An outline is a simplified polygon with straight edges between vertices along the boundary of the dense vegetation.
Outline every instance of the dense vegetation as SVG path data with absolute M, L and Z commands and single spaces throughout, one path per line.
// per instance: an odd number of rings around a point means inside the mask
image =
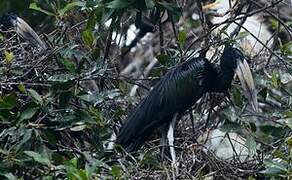
M 29 0 L 25 1 L 11 0 L 0 2 L 0 12 L 13 11 L 31 24 L 48 46 L 47 50 L 42 50 L 25 41 L 12 31 L 0 31 L 0 178 L 15 179 L 94 179 L 171 178 L 173 174 L 169 157 L 160 158 L 159 149 L 159 136 L 154 135 L 148 143 L 136 154 L 127 154 L 118 146 L 109 151 L 107 147 L 113 133 L 118 131 L 122 123 L 131 111 L 165 72 L 188 58 L 208 49 L 220 49 L 225 41 L 236 43 L 246 37 L 249 33 L 240 33 L 234 38 L 220 36 L 227 33 L 223 30 L 214 34 L 214 27 L 208 20 L 209 16 L 202 11 L 202 5 L 208 1 L 127 0 Z M 258 179 L 263 178 L 286 179 L 292 177 L 292 77 L 292 23 L 291 5 L 287 6 L 288 1 L 246 1 L 252 5 L 250 14 L 260 14 L 265 18 L 270 30 L 273 34 L 274 43 L 259 55 L 248 56 L 255 80 L 261 112 L 256 113 L 246 110 L 247 101 L 242 94 L 239 83 L 235 82 L 228 95 L 222 94 L 208 94 L 183 117 L 176 130 L 176 138 L 177 154 L 180 165 L 179 177 L 183 179 L 204 179 L 209 177 L 239 179 Z M 206 149 L 203 142 L 198 142 L 203 133 L 219 128 L 227 134 L 236 132 L 246 138 L 245 145 L 249 153 L 249 160 L 243 162 L 236 156 L 231 160 L 220 159 L 213 153 Z M 143 38 L 130 45 L 126 44 L 127 33 L 133 24 L 145 31 L 137 35 Z M 217 62 L 219 53 L 215 53 L 211 62 Z M 235 16 L 223 24 L 229 24 L 235 20 Z M 198 18 L 192 18 L 193 14 L 197 14 Z

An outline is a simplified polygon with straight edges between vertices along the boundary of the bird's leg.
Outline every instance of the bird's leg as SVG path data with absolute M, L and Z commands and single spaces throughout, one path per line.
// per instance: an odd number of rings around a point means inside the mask
M 190 118 L 192 126 L 192 131 L 195 132 L 194 118 L 192 108 L 190 108 L 189 111 Z
M 170 149 L 170 152 L 172 160 L 172 166 L 174 170 L 175 174 L 178 174 L 178 170 L 177 166 L 176 157 L 174 146 L 174 129 L 177 119 L 178 113 L 176 113 L 173 117 L 172 121 L 171 121 L 167 135 L 169 145 Z
M 210 110 L 209 108 L 208 113 L 206 121 L 204 130 L 206 130 L 208 126 L 210 118 L 210 116 L 214 106 L 214 100 L 215 96 L 211 94 L 210 96 L 211 96 Z

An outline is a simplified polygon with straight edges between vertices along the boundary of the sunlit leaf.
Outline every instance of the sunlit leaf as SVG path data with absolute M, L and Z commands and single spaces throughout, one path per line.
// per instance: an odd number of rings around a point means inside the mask
M 76 2 L 67 3 L 65 7 L 64 8 L 59 10 L 58 12 L 61 17 L 65 15 L 65 13 L 66 13 L 76 7 L 83 7 L 85 6 L 85 2 L 79 1 L 74 1 Z
M 93 45 L 94 39 L 93 32 L 90 30 L 86 30 L 82 32 L 82 38 L 85 44 L 90 47 Z
M 67 82 L 75 79 L 75 76 L 71 74 L 56 74 L 58 75 L 54 75 L 48 78 L 48 81 L 57 82 Z
M 107 4 L 108 9 L 109 8 L 114 9 L 121 9 L 126 8 L 133 2 L 131 2 L 127 0 L 114 0 L 110 2 Z
M 43 100 L 41 96 L 42 95 L 39 95 L 36 91 L 32 89 L 28 89 L 27 91 L 31 97 L 32 97 L 35 102 L 41 105 L 43 105 Z
M 27 92 L 26 91 L 26 89 L 24 85 L 23 84 L 19 84 L 18 87 L 19 91 L 23 93 Z
M 22 112 L 20 116 L 20 120 L 22 120 L 31 119 L 36 113 L 38 109 L 39 108 L 28 108 Z
M 116 166 L 112 166 L 111 171 L 112 175 L 116 178 L 119 179 L 121 176 L 121 168 L 120 167 L 115 165 Z
M 50 16 L 54 16 L 56 15 L 52 13 L 41 8 L 35 3 L 31 3 L 29 7 L 29 9 L 32 9 L 43 13 Z
M 12 63 L 10 62 L 14 59 L 14 55 L 13 52 L 4 51 L 4 59 L 6 63 Z

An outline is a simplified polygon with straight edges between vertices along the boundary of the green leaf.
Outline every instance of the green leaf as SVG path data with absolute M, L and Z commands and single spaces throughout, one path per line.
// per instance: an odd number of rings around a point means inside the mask
M 273 86 L 276 88 L 278 88 L 280 86 L 280 82 L 279 75 L 275 69 L 272 73 L 272 77 L 271 81 Z
M 254 156 L 256 154 L 257 146 L 257 145 L 253 137 L 254 136 L 249 135 L 246 140 L 245 145 L 247 146 L 249 153 L 250 156 Z
M 290 149 L 291 147 L 292 149 L 292 136 L 289 137 L 285 140 L 287 143 Z
M 0 104 L 0 108 L 4 109 L 8 109 L 10 110 L 14 108 L 17 104 L 17 96 L 14 94 L 7 94 L 9 95 L 5 95 L 2 99 L 1 97 Z
M 14 55 L 13 52 L 4 51 L 4 59 L 6 63 L 12 63 L 10 62 L 14 59 Z
M 15 151 L 23 151 L 24 148 L 25 150 L 25 145 L 31 142 L 28 141 L 31 140 L 32 136 L 32 131 L 34 130 L 30 129 L 26 129 L 24 130 L 23 131 L 24 135 L 22 136 L 20 141 L 17 145 L 15 149 L 17 150 Z
M 19 91 L 23 93 L 27 92 L 26 91 L 26 89 L 24 85 L 23 84 L 19 84 L 18 87 Z
M 178 35 L 178 40 L 181 45 L 184 45 L 186 41 L 187 37 L 187 33 L 184 31 L 180 31 Z
M 29 7 L 29 9 L 31 9 L 41 12 L 50 16 L 54 16 L 56 15 L 52 13 L 41 8 L 35 3 L 31 3 Z
M 292 42 L 288 42 L 288 43 L 283 44 L 281 47 L 282 52 L 288 55 L 292 55 Z
M 262 132 L 268 135 L 271 135 L 275 137 L 279 137 L 286 132 L 285 131 L 283 128 L 283 127 L 278 126 L 280 127 L 269 125 L 263 125 L 259 127 Z
M 86 3 L 84 2 L 78 1 L 74 1 L 76 2 L 67 3 L 65 7 L 62 9 L 58 11 L 59 14 L 62 18 L 65 14 L 66 13 L 76 7 L 84 7 Z
M 288 118 L 287 117 L 284 121 L 287 126 L 291 129 L 292 129 L 292 117 Z
M 283 115 L 287 118 L 292 118 L 292 110 L 288 110 L 284 112 L 283 111 Z
M 286 161 L 287 159 L 285 154 L 278 150 L 276 150 L 272 152 L 272 154 L 273 156 L 281 159 Z
M 234 98 L 234 102 L 236 106 L 242 107 L 243 104 L 242 95 L 239 89 L 237 88 L 233 88 L 232 91 L 233 89 L 232 93 Z
M 147 167 L 152 167 L 158 169 L 160 169 L 161 168 L 159 162 L 155 156 L 149 153 L 145 153 L 147 154 L 142 155 L 142 160 L 140 162 L 141 165 Z
M 94 40 L 94 36 L 92 31 L 90 30 L 86 30 L 82 32 L 82 38 L 85 44 L 90 47 L 93 45 Z
M 24 151 L 25 154 L 33 158 L 34 160 L 35 161 L 44 165 L 51 165 L 51 164 L 50 160 L 46 157 L 36 152 L 32 151 Z
M 121 9 L 126 8 L 133 3 L 127 0 L 115 0 L 110 2 L 107 4 L 108 9 L 109 8 L 114 9 Z
M 21 122 L 22 120 L 31 119 L 36 113 L 39 108 L 31 108 L 31 107 L 27 109 L 22 112 L 20 116 L 20 117 Z
M 166 65 L 169 61 L 170 57 L 168 55 L 164 54 L 158 54 L 156 57 L 159 62 L 163 65 Z
M 29 94 L 37 104 L 42 105 L 43 105 L 43 100 L 41 96 L 34 90 L 32 89 L 28 89 L 27 91 Z
M 101 22 L 104 14 L 104 7 L 100 6 L 101 7 L 97 7 L 94 12 L 93 12 L 95 16 L 93 17 L 95 17 L 95 21 L 93 22 L 94 24 L 99 23 Z M 89 21 L 92 19 L 88 19 Z
M 236 132 L 242 129 L 242 128 L 239 123 L 234 122 L 227 120 L 225 120 L 224 123 L 220 128 L 222 131 L 227 132 Z
M 67 82 L 75 79 L 75 76 L 71 74 L 57 74 L 55 75 L 54 75 L 48 78 L 48 81 L 57 82 Z
M 121 176 L 121 168 L 119 166 L 115 165 L 113 167 L 112 165 L 111 171 L 112 175 L 116 178 L 114 179 L 119 179 Z
M 285 164 L 281 161 L 273 160 L 275 161 L 271 160 L 268 159 L 263 161 L 266 168 L 265 170 L 261 171 L 261 173 L 266 174 L 274 175 L 276 174 L 280 174 L 286 171 L 287 171 L 287 167 L 286 164 Z
M 243 32 L 239 32 L 239 33 L 236 37 L 235 39 L 236 41 L 241 40 L 248 36 L 250 33 L 246 31 L 241 31 Z
M 71 61 L 67 59 L 63 59 L 63 61 L 61 61 L 65 68 L 67 70 L 71 73 L 75 73 L 76 72 L 76 68 L 75 64 Z
M 103 102 L 107 99 L 114 99 L 114 98 L 119 96 L 120 94 L 120 90 L 118 89 L 114 89 L 112 90 L 106 91 L 102 93 L 86 94 L 79 96 L 80 98 L 81 99 L 87 102 L 90 102 L 94 104 L 95 105 L 99 104 Z

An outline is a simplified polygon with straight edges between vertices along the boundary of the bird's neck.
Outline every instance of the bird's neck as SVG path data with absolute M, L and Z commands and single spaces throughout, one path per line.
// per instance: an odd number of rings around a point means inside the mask
M 235 71 L 234 70 L 229 68 L 221 67 L 221 69 L 219 70 L 217 70 L 217 75 L 215 76 L 213 76 L 213 80 L 211 82 L 211 91 L 209 92 L 223 92 L 227 90 L 231 87 L 231 85 L 234 75 Z

